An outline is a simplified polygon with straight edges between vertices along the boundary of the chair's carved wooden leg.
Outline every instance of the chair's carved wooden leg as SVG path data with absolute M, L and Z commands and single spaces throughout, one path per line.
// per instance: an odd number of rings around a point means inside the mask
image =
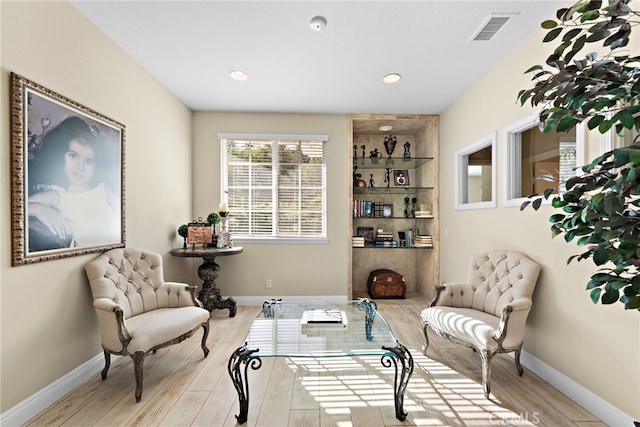
M 482 349 L 480 352 L 482 363 L 482 381 L 485 398 L 489 399 L 490 391 L 490 385 L 491 365 L 490 365 L 493 354 L 487 349 Z
M 423 353 L 426 357 L 427 350 L 429 345 L 429 341 L 427 332 L 428 324 L 424 324 L 423 327 L 423 331 L 425 339 L 425 343 L 422 348 L 423 352 Z
M 133 354 L 132 358 L 134 362 L 134 372 L 135 376 L 136 384 L 135 394 L 136 402 L 140 402 L 141 400 L 143 385 L 143 364 L 145 356 L 145 352 L 138 351 Z
M 517 370 L 519 376 L 523 376 L 524 370 L 520 362 L 520 360 L 522 345 L 520 345 L 515 351 L 515 362 Z
M 110 353 L 106 350 L 104 350 L 105 363 L 105 367 L 103 369 L 101 373 L 101 376 L 102 380 L 105 380 L 107 376 L 107 373 L 110 367 Z
M 208 337 L 209 331 L 209 323 L 208 321 L 203 324 L 203 328 L 204 330 L 202 339 L 201 344 L 204 354 L 204 357 L 207 357 L 209 353 L 209 350 L 207 346 L 206 347 L 206 342 Z

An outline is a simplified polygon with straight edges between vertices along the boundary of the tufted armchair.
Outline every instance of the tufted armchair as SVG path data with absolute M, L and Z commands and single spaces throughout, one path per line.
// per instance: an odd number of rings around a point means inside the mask
M 141 401 L 143 378 L 143 363 L 146 355 L 163 347 L 179 343 L 193 335 L 201 326 L 204 330 L 201 345 L 205 357 L 210 353 L 206 345 L 209 329 L 209 313 L 196 298 L 194 294 L 196 287 L 174 282 L 164 282 L 162 258 L 159 254 L 127 248 L 109 250 L 85 265 L 85 271 L 88 277 L 92 291 L 94 307 L 97 313 L 105 359 L 105 366 L 102 372 L 102 379 L 105 379 L 110 368 L 110 354 L 129 355 L 134 363 L 134 373 L 136 381 L 135 397 L 137 402 Z
M 523 376 L 523 369 L 519 360 L 524 337 L 526 320 L 532 304 L 532 296 L 541 267 L 520 251 L 497 250 L 470 256 L 467 283 L 450 283 L 437 287 L 435 297 L 421 313 L 421 318 L 425 339 L 424 353 L 426 353 L 429 343 L 427 331 L 428 326 L 440 336 L 449 340 L 469 347 L 480 353 L 482 364 L 482 381 L 485 397 L 490 397 L 490 365 L 492 357 L 498 353 L 515 352 L 515 363 L 519 376 Z

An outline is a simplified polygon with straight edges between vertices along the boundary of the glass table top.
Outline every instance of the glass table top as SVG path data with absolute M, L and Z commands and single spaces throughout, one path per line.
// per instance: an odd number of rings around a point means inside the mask
M 352 301 L 346 304 L 335 304 L 319 301 L 288 303 L 274 300 L 266 301 L 261 312 L 252 322 L 246 341 L 246 348 L 259 350 L 251 357 L 330 357 L 353 356 L 392 356 L 394 353 L 382 347 L 392 348 L 397 347 L 398 343 L 388 323 L 377 310 L 374 302 L 367 300 Z

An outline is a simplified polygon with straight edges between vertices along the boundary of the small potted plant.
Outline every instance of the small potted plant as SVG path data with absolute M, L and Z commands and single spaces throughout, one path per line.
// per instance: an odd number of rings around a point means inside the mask
M 207 217 L 207 222 L 212 225 L 212 241 L 211 245 L 212 247 L 216 247 L 217 242 L 216 225 L 220 223 L 221 221 L 220 215 L 216 212 L 211 212 Z
M 187 248 L 188 224 L 183 224 L 177 229 L 177 233 L 184 239 L 183 244 L 183 248 Z

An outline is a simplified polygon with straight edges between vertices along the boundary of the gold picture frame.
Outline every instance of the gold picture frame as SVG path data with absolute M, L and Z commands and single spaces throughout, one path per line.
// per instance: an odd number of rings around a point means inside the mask
M 20 265 L 98 252 L 125 246 L 125 126 L 103 115 L 17 74 L 11 72 L 11 152 L 12 266 Z

